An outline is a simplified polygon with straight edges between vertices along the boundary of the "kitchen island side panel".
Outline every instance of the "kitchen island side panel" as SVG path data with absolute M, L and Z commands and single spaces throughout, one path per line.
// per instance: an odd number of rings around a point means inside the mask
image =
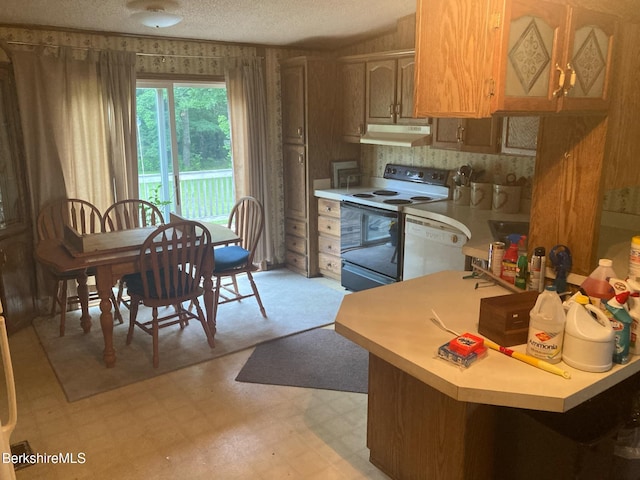
M 494 456 L 496 407 L 457 401 L 422 382 L 371 353 L 369 359 L 369 380 L 367 445 L 370 450 L 370 461 L 393 479 L 411 479 L 488 480 L 493 478 L 493 460 Z

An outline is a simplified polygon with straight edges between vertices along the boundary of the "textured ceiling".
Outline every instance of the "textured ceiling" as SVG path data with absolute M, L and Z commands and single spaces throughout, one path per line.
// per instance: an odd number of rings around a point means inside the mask
M 185 17 L 177 26 L 161 29 L 157 29 L 141 26 L 128 17 L 134 12 L 126 6 L 131 0 L 2 0 L 0 10 L 0 24 L 34 25 L 142 35 L 152 35 L 266 45 L 293 46 L 332 49 L 393 29 L 399 18 L 415 13 L 417 0 L 175 0 L 176 6 L 165 9 Z M 163 0 L 152 0 L 157 3 Z

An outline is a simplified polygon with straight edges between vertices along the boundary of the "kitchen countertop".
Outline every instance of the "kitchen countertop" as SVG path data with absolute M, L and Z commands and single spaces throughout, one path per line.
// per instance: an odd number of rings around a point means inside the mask
M 484 260 L 488 259 L 489 246 L 493 239 L 489 227 L 488 220 L 517 221 L 529 222 L 529 213 L 508 214 L 496 212 L 492 210 L 481 210 L 467 206 L 456 205 L 452 200 L 446 200 L 404 207 L 404 213 L 432 219 L 453 226 L 463 232 L 470 239 L 463 247 L 463 254 Z M 628 271 L 628 259 L 631 237 L 640 234 L 640 216 L 607 212 L 603 212 L 598 250 L 598 258 L 609 258 L 613 260 L 616 273 L 622 278 L 626 278 Z M 343 195 L 370 191 L 372 187 L 353 187 L 349 189 L 315 189 L 315 196 L 339 201 L 343 199 Z M 579 285 L 585 276 L 570 274 L 569 283 Z M 553 270 L 547 264 L 547 277 L 554 277 Z M 548 253 L 551 246 L 546 246 Z M 530 249 L 535 246 L 529 245 Z
M 445 271 L 386 286 L 354 293 L 345 297 L 336 318 L 335 330 L 373 354 L 417 379 L 458 401 L 557 412 L 564 412 L 608 389 L 640 370 L 640 356 L 633 356 L 631 362 L 625 366 L 615 365 L 609 372 L 599 373 L 582 372 L 560 362 L 558 366 L 570 372 L 572 377 L 568 379 L 544 371 L 492 350 L 487 351 L 487 356 L 464 369 L 436 357 L 437 348 L 453 338 L 452 334 L 441 329 L 430 320 L 432 308 L 448 327 L 460 333 L 468 332 L 476 334 L 481 298 L 507 294 L 507 290 L 497 285 L 475 289 L 475 280 L 462 280 L 465 272 Z M 511 347 L 514 351 L 525 352 L 525 345 Z

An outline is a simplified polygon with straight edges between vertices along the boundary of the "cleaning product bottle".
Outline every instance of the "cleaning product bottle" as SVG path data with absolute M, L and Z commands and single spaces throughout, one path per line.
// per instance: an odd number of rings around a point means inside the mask
M 527 251 L 527 237 L 524 235 L 522 235 L 518 243 L 518 258 L 516 268 L 516 274 L 514 283 L 516 287 L 525 290 L 527 285 L 528 266 Z
M 606 310 L 602 304 L 602 300 L 607 300 L 613 297 L 615 292 L 613 287 L 609 282 L 609 278 L 618 278 L 612 267 L 613 263 L 611 259 L 600 259 L 598 267 L 593 271 L 581 285 L 581 287 L 590 298 L 592 303 L 602 309 Z
M 627 304 L 629 308 L 629 313 L 632 319 L 630 345 L 630 353 L 636 355 L 640 355 L 640 338 L 638 338 L 640 334 L 640 281 L 636 281 L 631 279 L 626 280 L 631 292 Z
M 546 264 L 546 252 L 544 247 L 536 247 L 531 258 L 529 268 L 529 275 L 528 290 L 542 292 L 545 286 Z
M 510 283 L 515 285 L 516 271 L 518 259 L 518 242 L 512 242 L 509 246 L 504 255 L 502 262 L 501 278 Z
M 619 279 L 612 278 L 610 281 L 611 286 L 618 285 L 617 290 L 621 292 L 616 294 L 611 298 L 603 301 L 606 310 L 611 313 L 612 317 L 611 322 L 615 337 L 615 346 L 613 354 L 613 361 L 618 364 L 625 364 L 629 362 L 630 358 L 630 343 L 632 319 L 625 307 L 625 303 L 629 297 L 630 291 L 625 288 L 627 283 Z M 625 290 L 621 291 L 620 285 L 624 285 Z
M 528 337 L 526 349 L 526 353 L 529 355 L 551 363 L 558 363 L 562 357 L 562 352 L 563 340 L 566 317 L 562 302 L 556 291 L 555 286 L 548 286 L 538 297 L 534 306 L 530 313 L 530 317 Z

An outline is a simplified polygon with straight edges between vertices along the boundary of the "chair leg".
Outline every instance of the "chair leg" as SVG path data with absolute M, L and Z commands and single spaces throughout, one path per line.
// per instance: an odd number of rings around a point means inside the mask
M 212 316 L 214 329 L 211 333 L 215 336 L 216 330 L 218 305 L 220 297 L 220 291 L 222 287 L 222 279 L 219 277 L 215 277 L 215 282 L 213 288 L 214 288 L 213 309 Z
M 56 309 L 60 302 L 60 291 L 62 287 L 62 281 L 56 279 L 55 281 L 55 285 L 53 291 L 54 294 L 52 300 L 52 305 L 50 313 L 50 316 L 53 317 L 56 313 Z
M 203 311 L 198 302 L 194 302 L 200 322 L 205 332 L 206 337 L 210 348 L 215 348 L 215 343 L 214 338 L 210 330 L 205 317 Z
M 137 316 L 139 306 L 139 302 L 138 298 L 133 298 L 132 296 L 130 304 L 130 321 L 126 341 L 127 346 L 131 343 L 134 331 L 135 324 Z
M 114 309 L 114 317 L 117 321 L 118 319 L 119 324 L 123 324 L 124 323 L 122 315 L 119 308 L 119 304 L 115 295 L 112 290 L 111 297 L 111 301 L 113 305 Z
M 152 312 L 153 317 L 152 322 L 153 349 L 153 364 L 154 368 L 158 368 L 159 364 L 159 356 L 158 347 L 159 339 L 158 341 L 159 334 L 158 315 L 158 311 L 157 307 L 153 307 Z
M 59 299 L 61 310 L 60 317 L 59 332 L 61 338 L 65 335 L 65 328 L 67 305 L 67 290 L 68 284 L 67 280 L 62 281 L 60 296 Z
M 263 305 L 251 272 L 247 272 L 247 275 L 249 279 L 253 292 L 258 303 L 262 315 L 265 319 L 267 316 L 266 311 Z

